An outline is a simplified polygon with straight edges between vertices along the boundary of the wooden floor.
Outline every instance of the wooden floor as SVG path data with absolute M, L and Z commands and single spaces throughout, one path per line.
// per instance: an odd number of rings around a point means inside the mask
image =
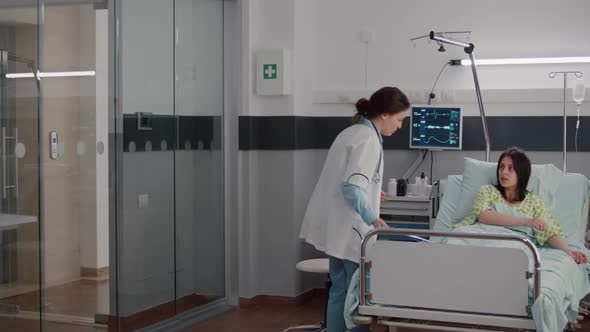
M 81 317 L 94 319 L 96 313 L 103 314 L 109 314 L 109 280 L 98 281 L 88 280 L 77 281 L 45 289 L 43 294 L 44 298 L 43 304 L 45 313 L 52 314 L 56 314 Z M 39 312 L 39 291 L 33 291 L 25 294 L 14 296 L 8 298 L 0 299 L 0 303 L 10 304 L 14 304 L 18 305 L 21 311 Z
M 212 331 L 221 332 L 233 332 L 237 331 L 244 332 L 280 332 L 290 326 L 310 324 L 314 324 L 322 320 L 324 301 L 322 298 L 316 298 L 302 305 L 298 305 L 283 303 L 270 303 L 253 306 L 249 308 L 231 311 L 196 325 L 185 332 L 208 332 Z M 586 321 L 581 329 L 575 330 L 578 332 L 590 332 L 590 321 Z M 423 329 L 401 329 L 400 327 L 399 332 L 425 332 L 430 331 Z M 382 328 L 379 330 L 383 331 L 386 329 Z
M 47 321 L 43 321 L 43 331 L 46 332 L 108 332 L 114 330 L 110 330 L 105 326 L 101 326 L 85 325 L 69 323 L 62 323 Z M 38 319 L 20 319 L 16 318 L 0 317 L 0 331 L 21 332 L 39 332 L 41 327 Z
M 234 332 L 238 331 L 279 332 L 290 326 L 305 324 L 314 324 L 319 322 L 323 319 L 324 297 L 318 296 L 303 304 L 297 305 L 283 301 L 269 301 L 252 304 L 245 308 L 233 310 L 198 324 L 186 330 L 188 332 Z M 76 284 L 63 285 L 55 289 L 48 289 L 51 301 L 46 301 L 46 309 L 61 314 L 60 310 L 65 310 L 69 314 L 74 314 L 94 315 L 96 309 L 103 305 L 108 305 L 108 302 L 97 305 L 98 293 L 105 290 L 108 296 L 108 283 L 95 283 L 80 282 Z M 44 321 L 44 331 L 54 332 L 98 332 L 117 331 L 117 329 L 104 326 L 95 326 Z M 22 319 L 7 317 L 0 317 L 0 331 L 15 331 L 30 332 L 39 331 L 39 319 Z M 29 297 L 15 297 L 11 299 L 21 306 L 21 310 L 35 308 L 36 302 L 32 303 L 35 296 L 29 293 Z M 578 332 L 590 332 L 590 321 L 586 321 Z M 407 329 L 400 329 L 399 332 L 424 332 L 429 330 Z

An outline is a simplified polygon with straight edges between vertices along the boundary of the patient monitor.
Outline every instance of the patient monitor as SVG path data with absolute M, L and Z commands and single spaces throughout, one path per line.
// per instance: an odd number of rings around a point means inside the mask
M 461 150 L 462 146 L 462 129 L 463 129 L 461 109 L 457 107 L 436 107 L 426 106 L 424 107 L 412 107 L 410 118 L 410 148 L 420 149 L 441 150 Z

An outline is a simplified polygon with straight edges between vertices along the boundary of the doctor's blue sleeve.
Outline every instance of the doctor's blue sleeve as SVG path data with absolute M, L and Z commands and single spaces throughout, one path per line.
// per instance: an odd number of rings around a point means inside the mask
M 348 182 L 342 183 L 342 192 L 344 197 L 346 201 L 361 217 L 366 224 L 371 225 L 373 221 L 377 219 L 378 217 L 372 209 L 364 192 L 360 187 L 354 184 Z

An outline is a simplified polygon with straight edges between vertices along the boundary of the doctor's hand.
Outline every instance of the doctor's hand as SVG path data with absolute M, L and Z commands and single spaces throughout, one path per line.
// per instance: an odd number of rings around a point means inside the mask
M 544 221 L 538 218 L 532 218 L 534 219 L 530 219 L 529 222 L 528 226 L 542 231 L 543 230 L 546 228 L 546 225 Z
M 384 202 L 388 200 L 388 197 L 386 193 L 382 191 L 381 194 L 381 199 L 380 197 L 381 202 Z
M 374 221 L 373 221 L 372 225 L 376 228 L 389 228 L 389 227 L 385 221 L 383 219 L 379 218 Z

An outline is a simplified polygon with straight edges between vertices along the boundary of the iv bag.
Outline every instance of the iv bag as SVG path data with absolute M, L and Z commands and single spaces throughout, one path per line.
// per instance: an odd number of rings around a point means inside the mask
M 584 100 L 585 96 L 585 91 L 584 80 L 581 78 L 577 78 L 572 93 L 573 91 L 573 101 L 577 103 L 577 104 L 581 104 Z

